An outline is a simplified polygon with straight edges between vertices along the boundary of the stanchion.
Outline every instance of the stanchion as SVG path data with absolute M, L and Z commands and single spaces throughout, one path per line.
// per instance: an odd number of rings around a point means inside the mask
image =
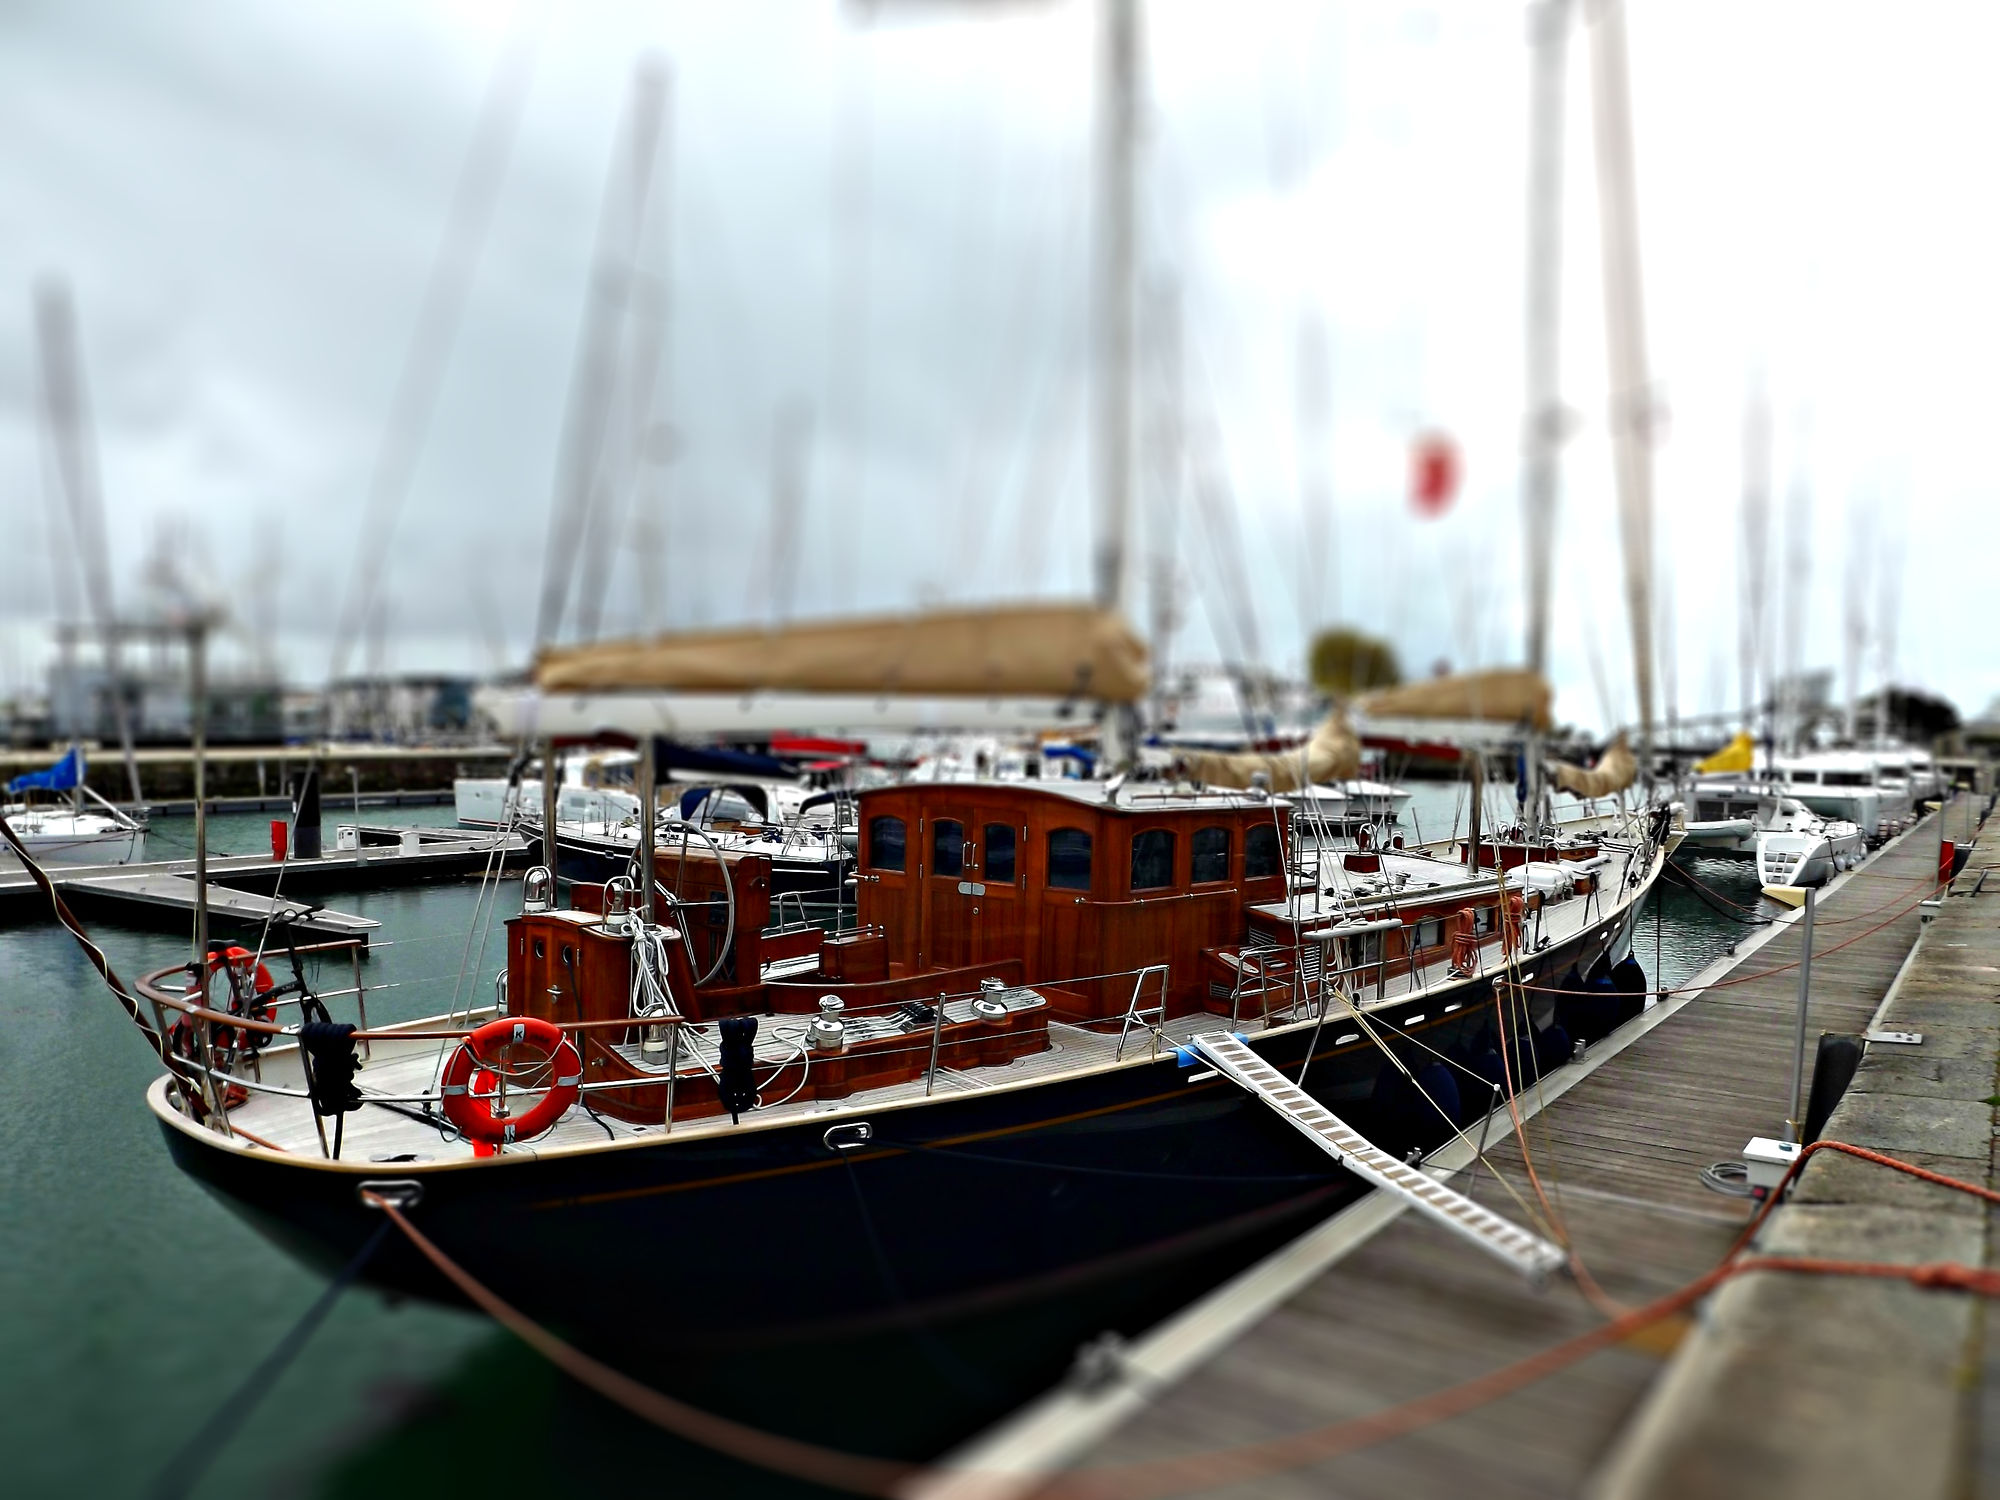
M 1807 886 L 1802 921 L 1802 943 L 1800 960 L 1790 1112 L 1786 1122 L 1786 1143 L 1799 1143 L 1802 1138 L 1801 1118 L 1805 1044 L 1808 1016 L 1816 889 Z

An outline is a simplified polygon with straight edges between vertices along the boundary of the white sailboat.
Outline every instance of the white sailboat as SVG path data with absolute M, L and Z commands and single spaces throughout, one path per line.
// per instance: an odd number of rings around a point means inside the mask
M 8 798 L 40 792 L 69 795 L 65 800 L 40 801 L 28 800 L 0 802 L 0 814 L 39 863 L 66 866 L 124 864 L 143 859 L 146 826 L 98 795 L 84 783 L 85 763 L 82 747 L 73 747 L 61 760 L 45 771 L 24 774 L 7 783 Z M 9 849 L 0 848 L 0 868 L 19 868 L 19 862 Z

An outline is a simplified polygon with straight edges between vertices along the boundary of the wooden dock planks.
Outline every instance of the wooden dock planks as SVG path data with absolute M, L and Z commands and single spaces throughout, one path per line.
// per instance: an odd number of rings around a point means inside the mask
M 1588 1268 L 1611 1297 L 1632 1304 L 1675 1288 L 1716 1264 L 1747 1217 L 1747 1204 L 1706 1191 L 1698 1180 L 1702 1166 L 1737 1157 L 1751 1134 L 1778 1134 L 1787 1111 L 1799 933 L 1793 924 L 1749 955 L 1734 974 L 1590 1074 L 1526 1126 L 1527 1144 L 1538 1174 Z M 1366 1241 L 1076 1461 L 1088 1469 L 1277 1438 L 1360 1415 L 1467 1380 L 1598 1325 L 1602 1317 L 1567 1280 L 1536 1296 L 1505 1269 L 1409 1214 Z M 1214 1492 L 1227 1495 L 1460 1496 L 1542 1496 L 1578 1493 L 1659 1371 L 1674 1339 L 1668 1329 L 1448 1422 L 1294 1472 L 1271 1474 Z M 1926 823 L 1848 878 L 1819 906 L 1808 1034 L 1865 1027 L 1912 945 L 1936 863 L 1935 822 Z M 1512 1136 L 1488 1153 L 1521 1201 L 1539 1207 Z M 1456 1179 L 1501 1213 L 1522 1214 L 1520 1205 L 1483 1171 Z

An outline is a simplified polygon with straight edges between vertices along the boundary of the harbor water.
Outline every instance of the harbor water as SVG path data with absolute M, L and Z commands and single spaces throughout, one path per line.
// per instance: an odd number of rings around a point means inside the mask
M 163 1467 L 322 1292 L 325 1278 L 296 1264 L 173 1168 L 141 1095 L 158 1066 L 73 941 L 53 924 L 0 929 L 0 1296 L 0 1433 L 9 1495 L 128 1495 L 151 1491 Z M 349 1291 L 244 1424 L 218 1439 L 197 1495 L 487 1494 L 529 1483 L 623 1482 L 651 1475 L 668 1494 L 796 1494 L 796 1489 L 690 1451 L 571 1384 L 489 1323 L 466 1314 Z M 480 884 L 453 882 L 314 896 L 383 924 L 365 968 L 371 1022 L 418 1017 L 485 1000 L 504 957 L 501 921 L 479 922 Z M 1681 982 L 1750 933 L 1760 901 L 1748 861 L 1701 861 L 1666 881 L 1640 921 L 1633 953 L 1657 982 Z M 187 936 L 96 921 L 91 929 L 125 980 L 187 957 Z M 213 818 L 212 848 L 247 852 L 268 846 L 269 815 Z M 1464 814 L 1448 787 L 1419 787 L 1413 820 L 1433 839 Z M 150 857 L 174 857 L 192 841 L 190 819 L 158 819 L 148 841 Z M 671 1347 L 672 1301 L 637 1289 L 633 1309 Z M 368 822 L 448 822 L 449 808 L 366 811 Z M 499 917 L 518 909 L 518 881 L 498 891 Z M 643 1268 L 577 1266 L 559 1274 L 612 1275 Z M 328 989 L 348 984 L 346 960 L 322 975 Z M 672 1272 L 672 1246 L 661 1246 L 659 1271 Z

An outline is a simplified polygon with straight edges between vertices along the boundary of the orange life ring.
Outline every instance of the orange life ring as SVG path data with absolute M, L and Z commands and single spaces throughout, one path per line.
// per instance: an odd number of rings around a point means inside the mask
M 274 981 L 267 967 L 256 961 L 253 974 L 250 968 L 256 956 L 248 949 L 232 945 L 217 953 L 211 953 L 208 964 L 208 971 L 211 977 L 221 973 L 225 967 L 234 970 L 236 979 L 250 979 L 251 993 L 260 997 L 274 987 Z
M 206 972 L 210 980 L 223 975 L 228 991 L 217 1008 L 261 1022 L 273 1021 L 272 1007 L 262 999 L 275 986 L 271 974 L 249 949 L 234 945 L 210 953 Z M 233 1055 L 268 1046 L 273 1033 L 217 1023 L 211 1037 L 211 1047 L 218 1052 Z M 208 1004 L 215 1005 L 216 996 Z
M 583 1069 L 577 1050 L 554 1023 L 535 1017 L 502 1017 L 481 1026 L 462 1041 L 447 1066 L 442 1079 L 443 1110 L 447 1118 L 468 1140 L 489 1145 L 511 1143 L 543 1134 L 578 1100 Z M 498 1070 L 504 1065 L 496 1054 L 517 1044 L 539 1050 L 555 1080 L 534 1107 L 522 1115 L 499 1115 L 494 1112 L 495 1094 L 472 1091 L 475 1071 Z

